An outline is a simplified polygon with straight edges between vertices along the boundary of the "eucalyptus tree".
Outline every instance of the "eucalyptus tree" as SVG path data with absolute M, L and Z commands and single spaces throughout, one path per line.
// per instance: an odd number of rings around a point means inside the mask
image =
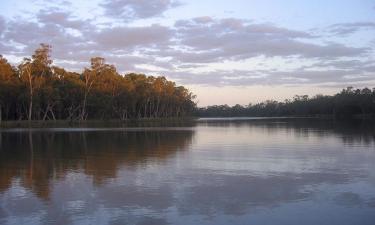
M 82 101 L 84 94 L 84 84 L 81 78 L 81 74 L 75 72 L 71 72 L 59 67 L 53 67 L 54 77 L 57 77 L 59 81 L 56 88 L 58 89 L 59 95 L 59 104 L 57 105 L 58 109 L 59 118 L 71 120 L 78 120 L 81 116 L 81 112 L 80 110 L 82 106 Z
M 37 48 L 31 58 L 25 58 L 19 66 L 20 77 L 23 82 L 27 88 L 29 93 L 28 92 L 29 98 L 28 111 L 27 116 L 28 120 L 32 120 L 34 103 L 35 99 L 33 98 L 38 94 L 44 83 L 51 75 L 51 70 L 50 66 L 52 62 L 51 58 L 50 60 L 51 45 L 41 44 L 39 48 Z
M 73 120 L 98 119 L 118 119 L 164 117 L 185 116 L 195 108 L 194 95 L 187 89 L 163 77 L 157 77 L 134 73 L 122 75 L 119 74 L 114 66 L 106 63 L 104 58 L 100 57 L 90 58 L 91 65 L 80 73 L 70 71 L 52 64 L 51 55 L 51 45 L 41 44 L 30 58 L 25 58 L 15 69 L 0 55 L 0 119 L 55 120 L 60 119 Z
M 95 82 L 96 82 L 99 75 L 105 64 L 103 63 L 105 62 L 104 58 L 98 57 L 93 57 L 95 58 L 91 58 L 91 68 L 86 68 L 82 74 L 82 78 L 84 83 L 84 94 L 82 103 L 82 107 L 81 111 L 80 120 L 82 120 L 86 119 L 87 115 L 86 114 L 87 100 L 88 96 L 90 93 Z
M 34 80 L 35 78 L 32 73 L 32 69 L 31 60 L 28 58 L 24 58 L 22 62 L 19 66 L 20 77 L 21 79 L 26 85 L 28 89 L 29 93 L 29 103 L 27 115 L 28 120 L 30 121 L 32 118 L 33 103 L 35 86 L 34 84 Z
M 5 117 L 6 119 L 9 115 L 9 111 L 12 104 L 13 96 L 17 95 L 17 91 L 18 77 L 16 77 L 16 73 L 15 70 L 1 54 L 0 57 L 0 123 L 1 123 L 3 116 L 3 109 L 5 109 Z

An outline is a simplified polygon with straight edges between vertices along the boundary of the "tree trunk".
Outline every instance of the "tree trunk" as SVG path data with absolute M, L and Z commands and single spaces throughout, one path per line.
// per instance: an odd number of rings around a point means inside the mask
M 158 96 L 157 104 L 156 115 L 155 117 L 159 118 L 160 116 L 161 101 L 160 96 Z
M 2 121 L 2 106 L 0 104 L 0 125 Z
M 86 111 L 85 113 L 86 106 L 87 98 L 88 93 L 86 92 L 84 96 L 83 104 L 82 108 L 81 117 L 80 115 L 81 118 L 79 119 L 84 120 L 85 116 Z
M 42 118 L 43 122 L 47 117 L 47 116 L 49 109 L 49 104 L 46 108 L 45 113 L 44 111 L 43 120 Z
M 147 118 L 148 107 L 149 99 L 147 99 L 145 104 L 144 105 L 144 113 L 143 117 L 146 118 Z
M 28 119 L 30 122 L 32 118 L 32 114 L 33 102 L 33 96 L 32 92 L 30 92 L 30 96 L 29 109 L 28 115 Z
M 50 111 L 52 115 L 53 120 L 56 120 L 55 113 L 54 115 L 53 108 L 50 108 Z
M 30 69 L 30 67 L 28 67 L 28 77 L 30 92 L 29 91 L 30 97 L 28 117 L 28 120 L 31 121 L 32 117 L 33 101 L 33 84 L 32 75 Z

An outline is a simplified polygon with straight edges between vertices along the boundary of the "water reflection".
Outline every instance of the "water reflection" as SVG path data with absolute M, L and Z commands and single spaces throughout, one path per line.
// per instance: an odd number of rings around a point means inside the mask
M 255 121 L 201 121 L 191 127 L 91 129 L 7 130 L 0 132 L 0 224 L 211 224 L 372 224 L 375 220 L 375 166 L 374 127 L 369 123 L 344 123 L 326 120 L 278 120 Z
M 375 137 L 375 121 L 371 120 L 351 120 L 343 121 L 339 120 L 323 119 L 286 118 L 279 118 L 271 119 L 261 118 L 263 119 L 235 120 L 236 119 L 228 120 L 218 119 L 220 120 L 211 119 L 207 120 L 203 119 L 200 120 L 200 125 L 208 127 L 232 127 L 239 128 L 243 127 L 256 128 L 262 128 L 267 129 L 267 132 L 272 133 L 276 133 L 283 130 L 289 133 L 293 132 L 293 134 L 302 137 L 308 137 L 309 135 L 313 135 L 321 137 L 325 137 L 334 135 L 342 139 L 343 142 L 347 144 L 353 144 L 358 143 L 370 145 L 374 143 Z
M 161 162 L 178 151 L 184 151 L 191 143 L 194 131 L 190 130 L 177 131 L 173 130 L 154 131 L 150 131 L 122 132 L 111 131 L 101 132 L 45 132 L 41 131 L 25 132 L 7 132 L 1 134 L 0 169 L 0 191 L 8 189 L 15 178 L 20 178 L 21 185 L 34 191 L 39 197 L 47 199 L 49 195 L 49 183 L 51 179 L 61 179 L 69 172 L 83 172 L 84 174 L 92 176 L 94 183 L 99 185 L 107 179 L 115 178 L 120 167 L 125 166 L 131 167 L 137 165 L 147 164 L 150 161 L 157 161 Z

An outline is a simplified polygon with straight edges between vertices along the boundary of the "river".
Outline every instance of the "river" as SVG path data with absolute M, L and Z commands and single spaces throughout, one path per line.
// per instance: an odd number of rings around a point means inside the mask
M 245 224 L 334 225 L 375 224 L 375 126 L 372 122 L 362 121 L 341 122 L 332 120 L 275 118 L 271 119 L 202 119 L 188 124 L 176 125 L 120 127 L 40 128 L 29 129 L 13 128 L 0 129 L 0 224 L 146 224 Z

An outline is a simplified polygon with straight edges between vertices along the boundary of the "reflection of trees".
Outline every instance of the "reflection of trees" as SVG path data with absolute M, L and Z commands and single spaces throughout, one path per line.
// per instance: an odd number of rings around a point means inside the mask
M 50 180 L 62 178 L 70 171 L 80 170 L 88 175 L 92 175 L 94 182 L 98 185 L 104 182 L 108 178 L 115 178 L 119 167 L 130 165 L 141 165 L 149 160 L 156 161 L 162 161 L 173 155 L 177 151 L 186 149 L 191 142 L 193 134 L 193 130 L 160 130 L 148 131 L 130 131 L 74 132 L 13 132 L 0 133 L 1 140 L 0 157 L 0 192 L 10 188 L 13 178 L 20 178 L 23 185 L 28 188 L 32 189 L 37 195 L 43 198 L 48 198 L 49 192 Z
M 368 145 L 375 142 L 375 121 L 371 120 L 348 120 L 344 121 L 342 120 L 320 119 L 305 119 L 301 118 L 287 119 L 274 119 L 241 120 L 224 121 L 214 120 L 201 122 L 201 125 L 206 125 L 212 127 L 249 127 L 264 128 L 269 133 L 277 133 L 282 129 L 289 133 L 293 132 L 296 135 L 303 137 L 309 137 L 311 134 L 319 137 L 324 137 L 332 135 L 339 136 L 345 144 L 349 144 L 360 143 Z

